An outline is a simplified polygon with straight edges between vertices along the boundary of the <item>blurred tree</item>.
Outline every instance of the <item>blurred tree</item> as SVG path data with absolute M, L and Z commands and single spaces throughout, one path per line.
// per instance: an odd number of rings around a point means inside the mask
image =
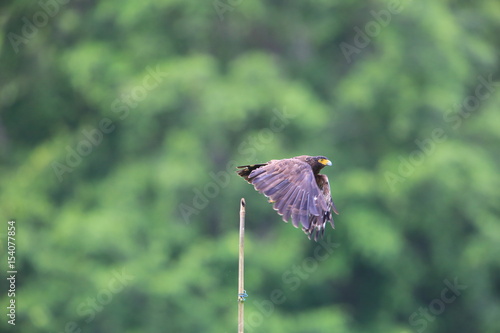
M 218 1 L 203 3 L 179 1 L 70 1 L 46 0 L 39 2 L 15 1 L 1 5 L 0 24 L 3 37 L 0 52 L 0 215 L 5 233 L 7 219 L 17 219 L 17 327 L 26 332 L 228 332 L 236 329 L 238 202 L 243 195 L 247 200 L 246 284 L 248 293 L 246 323 L 247 332 L 499 332 L 500 248 L 499 102 L 498 84 L 500 3 L 496 1 L 329 1 Z M 335 164 L 327 171 L 340 215 L 322 243 L 309 242 L 302 232 L 282 223 L 268 203 L 235 175 L 233 166 L 299 155 L 327 155 Z M 12 328 L 3 317 L 1 331 Z M 10 299 L 1 297 L 4 310 Z M 5 251 L 1 252 L 0 261 L 6 263 Z M 9 289 L 4 278 L 0 290 Z

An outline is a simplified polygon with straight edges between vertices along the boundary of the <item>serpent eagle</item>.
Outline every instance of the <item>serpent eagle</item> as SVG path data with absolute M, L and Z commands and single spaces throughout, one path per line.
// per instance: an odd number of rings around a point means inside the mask
M 324 234 L 325 226 L 328 221 L 334 229 L 334 223 L 331 211 L 339 214 L 331 198 L 329 181 L 327 176 L 319 173 L 323 167 L 333 165 L 325 156 L 311 156 L 303 155 L 287 159 L 274 160 L 261 164 L 238 166 L 236 172 L 249 183 L 253 185 L 256 190 L 268 197 L 270 203 L 273 203 L 273 207 L 286 223 L 291 219 L 295 228 L 302 224 L 302 228 L 310 240 L 313 237 L 315 241 Z

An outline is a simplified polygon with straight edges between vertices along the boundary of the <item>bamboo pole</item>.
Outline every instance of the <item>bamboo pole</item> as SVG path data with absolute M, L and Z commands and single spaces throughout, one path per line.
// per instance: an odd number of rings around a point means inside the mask
M 238 333 L 244 333 L 244 303 L 246 295 L 244 288 L 244 242 L 245 220 L 245 209 L 246 203 L 243 197 L 240 202 L 240 218 L 239 241 L 239 259 L 238 282 Z

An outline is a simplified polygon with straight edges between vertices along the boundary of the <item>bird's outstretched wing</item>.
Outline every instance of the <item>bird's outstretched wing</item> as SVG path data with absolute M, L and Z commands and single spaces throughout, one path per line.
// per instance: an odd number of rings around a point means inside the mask
M 310 165 L 298 159 L 292 158 L 291 159 L 273 160 L 265 164 L 240 167 L 242 168 L 237 172 L 246 179 L 249 183 L 253 184 L 256 190 L 268 197 L 273 204 L 273 208 L 280 214 L 286 223 L 291 219 L 294 226 L 298 227 L 300 223 L 307 234 L 311 236 L 313 232 L 324 230 L 324 224 L 331 219 L 330 209 L 334 206 L 331 202 L 330 191 L 328 181 L 325 175 L 318 175 L 319 179 L 326 178 L 326 182 L 321 190 L 319 186 Z

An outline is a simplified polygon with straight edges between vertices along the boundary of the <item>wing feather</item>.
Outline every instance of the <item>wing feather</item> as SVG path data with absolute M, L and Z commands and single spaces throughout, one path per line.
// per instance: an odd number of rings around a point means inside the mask
M 333 221 L 331 217 L 330 208 L 338 214 L 336 209 L 331 199 L 328 179 L 326 175 L 318 174 L 315 176 L 310 165 L 300 159 L 292 158 L 281 160 L 273 160 L 265 164 L 260 164 L 248 173 L 248 182 L 254 185 L 255 189 L 269 198 L 273 203 L 273 208 L 282 216 L 284 221 L 289 221 L 290 219 L 295 227 L 301 225 L 308 236 L 316 238 L 323 233 L 326 222 L 330 222 L 333 227 Z
M 298 227 L 300 222 L 302 225 L 302 216 L 307 216 L 307 210 L 303 211 L 302 210 L 302 203 L 305 192 L 304 190 L 300 189 L 297 194 L 291 206 L 292 216 L 292 222 L 295 227 Z
M 288 190 L 280 199 L 276 201 L 276 203 L 274 207 L 278 210 L 278 212 L 282 214 L 286 210 L 290 210 L 291 203 L 295 198 L 296 195 L 299 190 L 299 188 L 295 186 L 289 186 Z
M 310 214 L 308 210 L 309 200 L 309 194 L 305 192 L 304 193 L 300 209 L 301 214 L 300 217 L 300 221 L 303 227 L 305 228 L 309 228 L 310 223 L 309 222 L 309 214 Z
M 288 186 L 288 187 L 279 193 L 279 195 L 275 196 L 275 199 L 270 199 L 274 201 L 273 209 L 275 209 L 278 213 L 279 214 L 283 216 L 283 219 L 286 223 L 290 218 L 291 212 L 287 207 L 287 203 L 288 199 L 287 199 L 295 189 L 295 187 L 291 185 Z

